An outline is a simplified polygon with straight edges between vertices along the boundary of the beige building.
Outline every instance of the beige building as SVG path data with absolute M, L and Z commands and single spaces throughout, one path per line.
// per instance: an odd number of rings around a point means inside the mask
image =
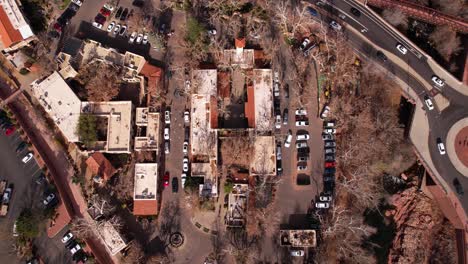
M 156 215 L 158 212 L 158 205 L 157 196 L 158 184 L 157 186 L 158 178 L 158 167 L 157 163 L 135 163 L 134 190 L 134 204 L 133 215 Z
M 149 108 L 145 107 L 136 108 L 136 113 L 135 122 L 137 126 L 137 135 L 135 138 L 134 147 L 135 151 L 154 151 L 159 152 L 160 136 L 160 114 L 155 112 L 150 112 Z

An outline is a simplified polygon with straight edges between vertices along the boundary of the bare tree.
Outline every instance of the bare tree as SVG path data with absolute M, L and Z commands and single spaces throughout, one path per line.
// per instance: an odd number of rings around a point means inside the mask
M 276 2 L 273 10 L 275 17 L 276 22 L 281 31 L 285 37 L 292 39 L 299 33 L 303 31 L 309 31 L 309 27 L 316 24 L 315 20 L 310 19 L 307 14 L 308 14 L 306 6 L 299 7 L 292 4 L 292 2 L 288 1 L 281 0 Z
M 111 205 L 108 199 L 96 194 L 95 194 L 91 196 L 92 197 L 88 200 L 88 204 L 89 202 L 91 208 L 93 208 L 98 211 L 100 215 L 104 215 L 104 216 L 108 215 L 114 211 L 115 210 L 115 206 Z
M 401 26 L 405 28 L 406 28 L 408 23 L 408 19 L 406 15 L 400 10 L 395 8 L 391 9 L 390 8 L 388 9 L 384 9 L 383 14 L 382 12 L 382 17 L 391 24 L 395 26 Z
M 446 25 L 442 26 L 437 26 L 435 30 L 430 34 L 429 39 L 433 45 L 446 61 L 449 61 L 452 55 L 456 55 L 462 50 L 460 38 L 458 37 L 456 32 L 452 30 L 449 26 Z
M 118 95 L 119 91 L 120 79 L 123 74 L 123 70 L 121 67 L 108 64 L 104 62 L 95 61 L 88 64 L 79 70 L 78 80 L 86 89 L 87 99 L 91 101 L 101 102 L 104 101 L 109 101 L 113 98 Z

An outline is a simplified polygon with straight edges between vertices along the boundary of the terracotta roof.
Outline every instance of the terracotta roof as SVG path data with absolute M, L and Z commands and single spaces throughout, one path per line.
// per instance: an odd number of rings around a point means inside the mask
M 6 13 L 3 8 L 0 8 L 0 39 L 3 43 L 4 47 L 6 48 L 17 42 L 18 42 L 24 39 L 23 38 L 20 32 L 14 28 L 9 19 Z
M 229 98 L 230 96 L 230 72 L 224 72 L 218 71 L 218 78 L 217 76 L 218 83 L 217 88 L 218 88 L 217 92 L 220 97 L 225 98 Z
M 210 99 L 210 124 L 212 129 L 214 129 L 218 128 L 218 110 L 217 99 L 215 96 L 211 96 Z
M 235 47 L 238 48 L 244 48 L 246 44 L 246 42 L 245 38 L 236 38 L 235 41 Z
M 249 179 L 249 173 L 247 172 L 243 172 L 233 171 L 235 172 L 231 172 L 231 179 L 232 179 L 234 183 L 248 183 Z
M 248 124 L 249 128 L 254 128 L 255 126 L 255 104 L 254 91 L 254 87 L 251 85 L 250 84 L 247 88 L 247 101 L 244 106 L 245 117 L 248 119 Z
M 146 62 L 140 72 L 143 75 L 148 79 L 148 83 L 147 85 L 148 89 L 147 104 L 148 106 L 152 106 L 151 105 L 152 98 L 156 96 L 157 88 L 158 90 L 160 80 L 163 73 L 162 69 L 156 66 L 152 65 L 147 62 Z
M 157 200 L 134 200 L 134 204 L 133 213 L 135 215 L 157 215 L 158 211 L 158 204 Z
M 101 152 L 96 152 L 90 157 L 86 160 L 86 163 L 94 175 L 98 175 L 103 177 L 105 181 L 109 180 L 116 171 L 116 170 L 112 165 L 105 157 Z

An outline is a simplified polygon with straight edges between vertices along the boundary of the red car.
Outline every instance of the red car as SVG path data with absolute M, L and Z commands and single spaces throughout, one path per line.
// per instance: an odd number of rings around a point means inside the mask
M 11 127 L 6 130 L 6 135 L 8 136 L 14 133 L 15 131 L 15 127 Z
M 55 23 L 53 26 L 53 27 L 56 31 L 61 32 L 62 30 L 62 25 L 58 24 L 60 23 Z
M 111 12 L 111 11 L 103 7 L 100 9 L 100 13 L 105 16 L 107 17 L 110 16 Z
M 325 162 L 325 168 L 331 168 L 335 167 L 335 162 Z
M 170 177 L 169 172 L 165 172 L 163 179 L 164 183 L 164 187 L 170 186 L 169 185 L 169 181 Z

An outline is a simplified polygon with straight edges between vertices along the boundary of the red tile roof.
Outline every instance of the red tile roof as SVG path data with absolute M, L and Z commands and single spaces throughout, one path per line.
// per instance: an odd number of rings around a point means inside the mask
M 245 38 L 236 38 L 235 41 L 235 47 L 238 48 L 244 48 L 246 44 L 246 42 Z
M 6 48 L 17 42 L 18 42 L 24 39 L 23 38 L 20 32 L 14 28 L 9 19 L 6 13 L 3 8 L 0 7 L 0 39 L 3 43 L 4 47 Z
M 157 215 L 158 211 L 158 204 L 157 200 L 134 200 L 134 204 L 133 213 L 135 215 Z
M 94 175 L 97 175 L 102 176 L 105 181 L 109 180 L 113 175 L 116 171 L 116 170 L 112 165 L 105 157 L 101 152 L 96 152 L 90 157 L 86 160 L 86 163 Z
M 151 107 L 151 99 L 156 96 L 156 93 L 159 86 L 159 83 L 163 74 L 163 70 L 160 68 L 156 66 L 152 65 L 147 62 L 146 62 L 140 72 L 143 75 L 148 79 L 148 85 L 147 83 L 148 91 L 148 96 L 147 105 Z
M 210 99 L 210 124 L 212 129 L 214 129 L 218 128 L 218 110 L 217 99 L 215 96 L 211 96 Z
M 247 88 L 247 101 L 244 106 L 245 117 L 248 119 L 248 127 L 250 128 L 254 128 L 255 126 L 255 104 L 254 91 L 254 87 L 251 85 L 250 84 Z
M 230 80 L 230 72 L 224 72 L 218 71 L 218 84 L 217 86 L 218 90 L 217 92 L 220 97 L 225 98 L 229 98 L 230 96 L 231 89 Z

